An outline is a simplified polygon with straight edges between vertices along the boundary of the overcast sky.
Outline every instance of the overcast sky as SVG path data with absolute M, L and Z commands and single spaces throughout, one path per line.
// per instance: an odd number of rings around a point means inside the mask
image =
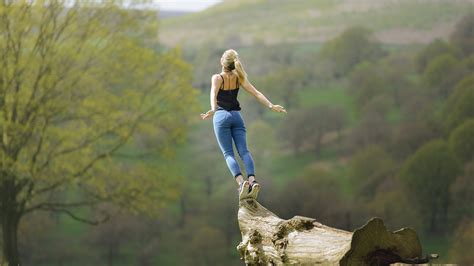
M 220 0 L 154 0 L 155 3 L 154 6 L 162 10 L 170 11 L 168 10 L 177 11 L 183 11 L 194 12 L 203 10 L 207 8 L 220 2 L 222 1 Z

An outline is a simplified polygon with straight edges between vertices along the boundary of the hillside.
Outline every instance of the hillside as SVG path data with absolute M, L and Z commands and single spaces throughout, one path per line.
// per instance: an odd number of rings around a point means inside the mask
M 393 44 L 427 43 L 436 38 L 444 38 L 448 36 L 454 25 L 461 16 L 469 12 L 474 12 L 474 0 L 458 0 L 454 1 L 438 0 L 356 0 L 254 0 L 232 1 L 227 0 L 204 11 L 183 16 L 164 19 L 160 31 L 160 38 L 163 43 L 170 46 L 179 44 L 185 47 L 211 42 L 217 45 L 226 45 L 231 43 L 236 46 L 263 42 L 267 44 L 313 42 L 323 42 L 335 36 L 348 26 L 360 25 L 372 29 L 381 42 Z
M 179 11 L 174 11 L 160 10 L 159 13 L 159 17 L 163 19 L 168 18 L 182 16 L 190 13 L 191 12 Z

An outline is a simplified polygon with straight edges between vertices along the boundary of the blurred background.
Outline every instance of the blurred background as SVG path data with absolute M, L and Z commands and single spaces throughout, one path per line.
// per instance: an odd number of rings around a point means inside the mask
M 14 195 L 25 204 L 18 227 L 18 252 L 23 265 L 242 265 L 235 248 L 241 240 L 237 219 L 238 201 L 235 181 L 228 170 L 215 138 L 211 120 L 201 121 L 198 114 L 209 110 L 210 76 L 221 71 L 220 57 L 227 48 L 237 50 L 252 83 L 275 104 L 285 105 L 288 115 L 272 113 L 241 89 L 239 98 L 247 130 L 249 147 L 256 164 L 256 178 L 262 185 L 258 201 L 285 220 L 296 215 L 312 217 L 329 226 L 351 231 L 363 225 L 372 217 L 381 217 L 391 231 L 410 226 L 417 231 L 425 254 L 439 253 L 438 263 L 474 264 L 474 55 L 474 0 L 304 0 L 170 1 L 129 4 L 105 2 L 37 4 L 27 12 L 23 2 L 2 3 L 2 80 L 2 152 L 3 193 L 10 176 L 18 184 L 30 184 L 37 193 L 28 193 L 28 186 Z M 27 117 L 31 111 L 44 120 L 29 127 L 14 120 L 16 112 Z M 0 205 L 4 236 L 10 210 L 5 196 Z M 34 90 L 40 72 L 39 90 L 50 101 L 46 105 Z M 37 100 L 41 108 L 33 109 L 27 104 L 30 97 Z M 17 155 L 4 147 L 25 147 Z M 100 221 L 103 214 L 109 219 L 95 226 L 88 224 Z M 70 72 L 64 73 L 69 59 L 72 65 Z M 29 132 L 32 137 L 29 141 L 20 141 Z M 50 154 L 65 154 L 58 159 Z

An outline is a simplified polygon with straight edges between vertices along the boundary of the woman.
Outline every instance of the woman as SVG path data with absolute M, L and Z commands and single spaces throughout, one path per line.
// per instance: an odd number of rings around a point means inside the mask
M 247 148 L 246 135 L 246 129 L 240 112 L 241 108 L 237 99 L 238 92 L 241 85 L 247 92 L 256 97 L 259 102 L 274 112 L 287 112 L 281 105 L 274 105 L 248 81 L 247 75 L 243 68 L 236 51 L 231 49 L 224 52 L 221 58 L 222 73 L 212 75 L 210 98 L 211 109 L 204 114 L 200 114 L 202 119 L 206 119 L 213 116 L 213 124 L 216 137 L 230 171 L 235 178 L 238 185 L 238 191 L 240 199 L 248 197 L 256 198 L 260 187 L 255 179 L 254 162 L 252 157 Z M 235 159 L 234 153 L 232 145 L 233 140 L 244 165 L 249 181 L 244 181 L 239 165 Z

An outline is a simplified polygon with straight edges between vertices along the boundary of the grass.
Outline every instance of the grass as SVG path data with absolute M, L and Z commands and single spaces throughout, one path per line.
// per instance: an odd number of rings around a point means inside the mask
M 313 87 L 302 90 L 299 94 L 299 100 L 302 107 L 312 107 L 322 105 L 337 106 L 343 108 L 347 116 L 349 124 L 353 124 L 356 120 L 357 116 L 355 109 L 353 106 L 353 100 L 351 96 L 346 93 L 344 88 L 341 86 L 333 84 L 330 84 L 319 87 Z
M 303 107 L 316 106 L 324 104 L 340 106 L 349 109 L 352 104 L 350 96 L 346 94 L 342 87 L 335 87 L 330 85 L 330 86 L 322 88 L 309 88 L 301 91 L 299 95 L 299 99 Z

